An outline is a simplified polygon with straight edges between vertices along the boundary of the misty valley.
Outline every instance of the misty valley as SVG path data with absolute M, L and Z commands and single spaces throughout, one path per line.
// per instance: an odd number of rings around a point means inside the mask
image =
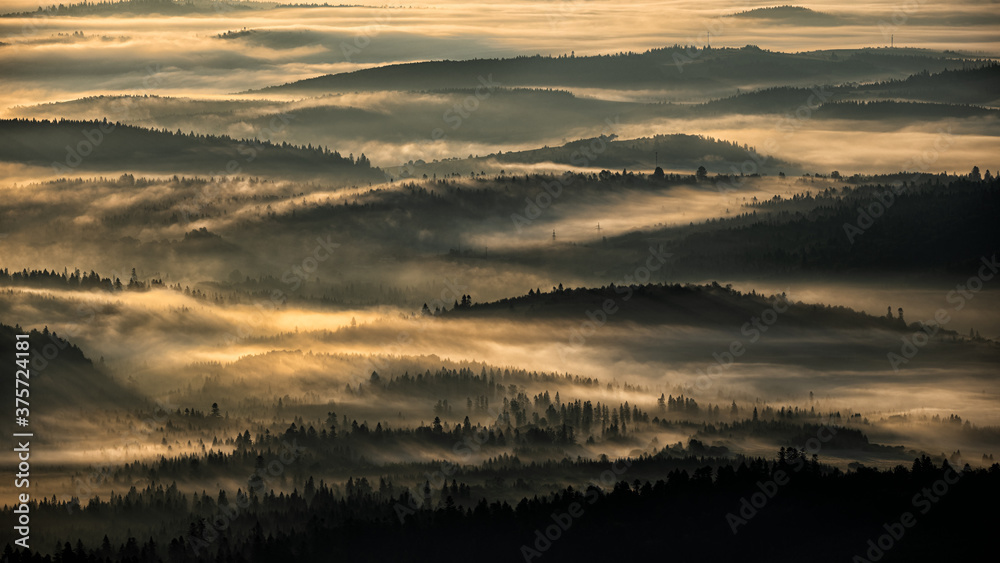
M 214 0 L 117 0 L 50 5 L 10 0 L 0 20 L 0 360 L 8 390 L 0 562 L 588 561 L 654 557 L 671 561 L 908 561 L 996 559 L 994 500 L 1000 497 L 1000 229 L 1000 50 L 997 13 L 986 3 L 757 4 L 552 0 L 507 4 L 448 1 L 382 6 Z

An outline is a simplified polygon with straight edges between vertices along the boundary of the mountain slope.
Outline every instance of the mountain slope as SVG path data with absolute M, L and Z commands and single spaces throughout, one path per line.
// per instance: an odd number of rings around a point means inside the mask
M 111 411 L 139 407 L 144 401 L 139 395 L 113 380 L 95 366 L 76 346 L 55 333 L 50 333 L 47 329 L 23 331 L 5 324 L 0 324 L 0 350 L 4 350 L 11 359 L 3 362 L 2 372 L 5 380 L 14 388 L 15 371 L 19 369 L 13 362 L 17 334 L 27 333 L 30 349 L 29 378 L 19 377 L 28 382 L 28 391 L 31 416 L 64 416 L 67 411 Z
M 730 173 L 734 167 L 738 171 L 745 162 L 753 162 L 759 172 L 776 174 L 780 171 L 797 174 L 800 168 L 794 164 L 759 154 L 754 148 L 734 142 L 696 135 L 673 134 L 633 139 L 618 139 L 615 134 L 573 141 L 560 146 L 540 148 L 430 163 L 422 163 L 398 169 L 394 168 L 387 169 L 391 174 L 405 172 L 410 176 L 457 173 L 463 174 L 504 168 L 508 169 L 539 164 L 554 165 L 558 167 L 592 169 L 607 169 L 611 171 L 631 170 L 653 172 L 657 164 L 666 170 L 680 170 L 694 173 L 702 164 L 711 173 Z
M 384 177 L 380 171 L 371 167 L 364 154 L 355 161 L 320 147 L 303 147 L 244 139 L 153 130 L 116 123 L 91 121 L 0 120 L 0 161 L 51 167 L 62 173 L 77 171 L 130 171 L 222 175 L 279 173 L 292 176 L 315 174 L 335 174 L 348 179 L 380 179 Z
M 677 45 L 638 53 L 625 53 L 580 57 L 525 56 L 507 59 L 447 60 L 391 65 L 345 73 L 327 75 L 263 89 L 267 92 L 329 92 L 363 90 L 422 90 L 448 88 L 475 88 L 479 85 L 553 87 L 582 87 L 628 89 L 696 88 L 705 92 L 749 85 L 793 85 L 900 78 L 926 70 L 933 72 L 962 66 L 961 60 L 952 55 L 914 50 L 884 54 L 872 49 L 851 51 L 835 58 L 824 52 L 804 53 L 786 53 L 766 51 L 754 46 L 739 48 L 706 49 Z

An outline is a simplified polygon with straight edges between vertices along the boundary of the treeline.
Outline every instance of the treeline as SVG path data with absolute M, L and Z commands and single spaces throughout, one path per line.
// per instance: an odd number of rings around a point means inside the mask
M 59 334 L 44 327 L 40 329 L 0 324 L 0 349 L 11 350 L 11 359 L 0 367 L 0 374 L 14 385 L 15 370 L 25 369 L 20 365 L 15 365 L 13 353 L 18 334 L 27 334 L 29 345 L 28 378 L 19 378 L 29 383 L 25 388 L 18 384 L 18 389 L 28 389 L 31 412 L 52 413 L 87 412 L 103 414 L 107 416 L 118 416 L 130 409 L 142 409 L 148 406 L 147 400 L 130 389 L 123 386 L 100 369 L 104 359 L 93 361 L 72 341 L 73 332 Z
M 820 118 L 853 119 L 934 119 L 957 118 L 984 118 L 1000 116 L 1000 110 L 965 104 L 955 104 L 874 100 L 867 101 L 843 101 L 824 104 L 817 108 L 814 115 Z
M 987 59 L 978 59 L 963 62 L 963 68 L 947 68 L 937 72 L 923 69 L 904 79 L 891 79 L 855 87 L 859 93 L 934 101 L 952 104 L 984 104 L 991 105 L 995 98 L 995 85 L 1000 78 L 1000 63 Z
M 76 268 L 71 274 L 65 267 L 62 273 L 45 269 L 40 271 L 23 269 L 19 271 L 10 272 L 6 267 L 0 271 L 0 286 L 29 286 L 33 287 L 60 290 L 64 289 L 75 290 L 138 291 L 147 290 L 156 287 L 165 287 L 163 280 L 154 278 L 147 282 L 139 280 L 134 268 L 124 284 L 119 275 L 115 275 L 113 279 L 102 277 L 92 270 L 87 274 Z
M 734 13 L 733 16 L 738 17 L 762 17 L 766 18 L 777 17 L 808 16 L 808 15 L 819 16 L 828 16 L 828 14 L 824 14 L 805 7 L 790 5 L 782 5 L 780 6 L 774 6 L 755 8 Z
M 79 268 L 70 273 L 66 268 L 60 273 L 53 269 L 10 271 L 4 267 L 0 272 L 0 287 L 19 287 L 26 286 L 36 288 L 58 290 L 74 290 L 83 291 L 98 290 L 110 292 L 135 291 L 146 291 L 158 288 L 168 288 L 198 299 L 203 299 L 222 304 L 227 302 L 226 297 L 219 293 L 209 294 L 197 288 L 193 289 L 189 286 L 183 286 L 179 283 L 167 284 L 160 278 L 153 278 L 145 281 L 138 276 L 134 267 L 129 275 L 124 272 L 114 274 L 110 277 L 104 277 L 92 270 L 88 273 L 82 272 Z M 128 276 L 123 283 L 121 276 Z M 236 302 L 230 295 L 229 302 Z
M 146 291 L 157 288 L 171 289 L 197 299 L 202 299 L 219 305 L 250 304 L 269 301 L 275 289 L 286 287 L 279 277 L 267 274 L 251 277 L 236 271 L 235 278 L 232 272 L 226 281 L 200 282 L 193 287 L 179 283 L 167 283 L 160 277 L 144 277 L 137 275 L 134 268 L 129 272 L 112 272 L 109 277 L 94 271 L 87 272 L 76 269 L 71 272 L 65 267 L 61 273 L 55 269 L 12 270 L 3 267 L 0 271 L 0 287 L 27 287 L 42 289 L 84 291 L 97 290 L 110 292 L 133 291 Z M 306 282 L 303 287 L 316 289 L 319 295 L 305 293 L 291 297 L 294 301 L 333 306 L 346 304 L 359 305 L 379 305 L 392 304 L 413 306 L 420 295 L 431 289 L 409 286 L 399 287 L 386 284 L 372 285 L 353 282 L 319 285 L 314 282 Z M 185 235 L 186 240 L 197 239 L 200 235 L 191 235 L 192 231 Z
M 874 316 L 842 306 L 797 303 L 786 300 L 785 294 L 765 296 L 753 290 L 742 292 L 729 285 L 723 287 L 716 282 L 707 285 L 656 283 L 621 285 L 612 284 L 594 288 L 563 288 L 562 284 L 547 291 L 531 291 L 526 295 L 442 311 L 441 316 L 445 318 L 456 315 L 469 316 L 522 315 L 551 317 L 556 316 L 578 316 L 587 309 L 599 310 L 608 299 L 628 314 L 608 315 L 607 322 L 623 321 L 668 322 L 691 326 L 731 325 L 736 321 L 760 315 L 762 310 L 772 307 L 782 308 L 782 325 L 800 327 L 816 326 L 863 327 L 879 327 L 900 330 L 908 329 L 906 324 L 880 316 Z
M 645 51 L 586 56 L 565 55 L 549 56 L 535 55 L 501 59 L 450 60 L 388 65 L 370 69 L 306 79 L 264 89 L 341 91 L 385 89 L 408 91 L 475 87 L 475 76 L 489 77 L 497 84 L 538 87 L 601 86 L 621 88 L 661 88 L 665 77 L 678 86 L 701 87 L 703 91 L 761 82 L 773 84 L 826 80 L 848 81 L 875 80 L 900 73 L 913 74 L 927 69 L 936 72 L 962 64 L 964 59 L 933 55 L 914 50 L 898 49 L 890 56 L 871 49 L 849 50 L 836 59 L 816 57 L 814 53 L 787 53 L 767 51 L 753 45 L 736 48 L 707 48 L 703 45 L 674 45 Z
M 1000 181 L 993 173 L 981 174 L 977 167 L 971 173 L 961 176 L 919 173 L 844 177 L 834 171 L 832 179 L 857 185 L 823 188 L 824 175 L 805 176 L 798 180 L 805 186 L 820 184 L 816 193 L 804 193 L 785 198 L 777 196 L 765 202 L 752 199 L 743 203 L 743 212 L 699 223 L 626 234 L 608 239 L 606 244 L 613 249 L 630 250 L 650 237 L 664 241 L 659 251 L 673 254 L 670 268 L 678 274 L 717 276 L 740 274 L 826 274 L 851 275 L 855 273 L 889 271 L 967 274 L 982 258 L 994 255 L 993 210 L 1000 206 Z M 717 180 L 721 190 L 729 185 L 723 176 Z
M 881 80 L 863 84 L 842 84 L 811 88 L 788 86 L 769 87 L 714 100 L 688 108 L 692 114 L 718 114 L 727 112 L 791 114 L 804 105 L 809 105 L 815 117 L 862 117 L 876 119 L 883 117 L 933 118 L 995 115 L 995 110 L 980 106 L 992 104 L 995 94 L 994 85 L 1000 77 L 1000 64 L 993 61 L 970 61 L 968 68 L 944 69 L 939 72 L 919 71 L 904 79 Z M 939 103 L 921 104 L 906 100 L 916 100 Z
M 255 138 L 249 139 L 245 138 L 237 140 L 227 135 L 200 134 L 192 131 L 184 134 L 180 129 L 174 132 L 167 129 L 146 128 L 119 122 L 109 123 L 106 118 L 100 121 L 84 121 L 61 118 L 57 120 L 16 118 L 0 120 L 0 128 L 8 128 L 11 133 L 16 133 L 28 127 L 37 126 L 51 129 L 53 126 L 70 127 L 102 126 L 108 129 L 116 129 L 139 133 L 163 134 L 182 139 L 199 139 L 206 143 L 221 142 L 238 142 L 242 144 L 251 144 L 259 148 L 303 149 L 318 155 L 329 155 L 335 160 L 345 160 L 353 164 L 364 166 L 370 166 L 370 162 L 362 153 L 356 161 L 352 156 L 348 158 L 343 157 L 340 153 L 318 145 L 314 148 L 311 144 L 304 146 L 293 145 L 286 142 L 275 143 L 267 139 L 262 140 Z
M 728 411 L 720 418 L 718 406 L 687 411 L 679 421 L 655 416 L 627 403 L 615 405 L 575 401 L 556 411 L 533 411 L 530 417 L 518 415 L 526 407 L 506 404 L 502 412 L 489 424 L 472 423 L 467 415 L 461 423 L 451 424 L 436 416 L 432 423 L 395 429 L 389 421 L 360 421 L 330 411 L 324 424 L 298 417 L 283 431 L 259 425 L 223 439 L 212 437 L 209 444 L 200 438 L 188 443 L 189 454 L 163 455 L 157 460 L 126 463 L 108 473 L 111 483 L 126 484 L 145 479 L 191 481 L 228 479 L 253 472 L 255 466 L 291 447 L 301 450 L 300 463 L 287 474 L 296 483 L 305 478 L 302 467 L 324 467 L 320 477 L 372 469 L 371 460 L 389 451 L 421 451 L 444 460 L 473 454 L 476 458 L 510 456 L 512 463 L 519 463 L 518 455 L 537 460 L 539 454 L 585 452 L 574 447 L 581 444 L 614 443 L 646 449 L 657 455 L 729 456 L 730 448 L 720 445 L 709 446 L 693 438 L 686 447 L 680 442 L 660 447 L 657 441 L 648 444 L 650 433 L 669 431 L 693 433 L 703 439 L 717 440 L 735 435 L 775 443 L 801 445 L 817 434 L 821 422 L 831 435 L 823 448 L 882 452 L 897 459 L 905 453 L 902 447 L 888 447 L 870 443 L 863 431 L 842 426 L 840 413 L 804 413 L 794 418 L 768 406 L 748 420 Z M 176 435 L 220 428 L 210 418 L 185 411 L 168 414 L 154 434 L 162 433 L 164 446 L 176 442 Z M 399 460 L 379 465 L 380 471 L 406 475 L 417 473 L 429 463 L 417 460 Z M 463 472 L 471 472 L 476 462 L 464 467 Z M 984 454 L 983 465 L 991 463 Z
M 756 214 L 750 218 L 724 219 L 715 222 L 712 229 L 690 234 L 680 242 L 667 248 L 677 256 L 676 266 L 686 271 L 711 269 L 716 275 L 753 272 L 775 273 L 913 271 L 969 273 L 982 258 L 994 255 L 994 210 L 1000 207 L 1000 181 L 995 177 L 977 180 L 969 177 L 944 180 L 863 185 L 853 189 L 843 188 L 839 194 L 827 192 L 814 198 L 810 196 L 758 205 L 772 209 L 770 213 Z M 811 209 L 801 208 L 811 202 Z
M 764 169 L 777 171 L 780 167 L 791 167 L 789 163 L 777 159 L 761 156 L 752 146 L 701 135 L 672 134 L 632 139 L 619 139 L 614 135 L 573 141 L 558 147 L 545 148 L 491 155 L 479 159 L 490 159 L 501 163 L 522 164 L 549 162 L 574 166 L 605 167 L 612 169 L 635 168 L 649 170 L 658 161 L 664 166 L 670 166 L 672 162 L 687 167 L 693 162 L 703 162 L 721 159 L 727 163 L 741 164 L 747 160 L 765 164 Z M 715 163 L 716 168 L 725 170 L 725 163 Z M 585 158 L 589 153 L 593 158 Z
M 254 10 L 275 6 L 274 2 L 245 2 L 229 0 L 102 0 L 94 1 L 82 0 L 81 2 L 66 4 L 53 4 L 46 6 L 39 6 L 34 12 L 30 11 L 4 14 L 0 17 L 21 17 L 37 15 L 48 16 L 79 16 L 120 13 L 151 15 L 177 15 L 199 13 L 224 13 L 234 10 Z
M 309 173 L 339 171 L 370 179 L 380 179 L 385 176 L 363 154 L 355 159 L 321 146 L 300 146 L 257 139 L 235 139 L 226 135 L 215 135 L 151 129 L 105 120 L 98 121 L 13 119 L 0 120 L 0 158 L 10 161 L 48 166 L 65 173 L 83 170 L 131 169 L 170 172 L 182 169 L 193 174 L 228 175 L 282 173 L 293 176 Z
M 664 470 L 660 478 L 640 479 L 633 476 L 671 466 L 668 458 L 608 461 L 603 466 L 610 477 L 603 479 L 597 468 L 591 486 L 571 487 L 514 502 L 478 497 L 464 485 L 452 480 L 402 491 L 386 481 L 351 480 L 342 488 L 309 478 L 303 490 L 277 493 L 256 486 L 229 494 L 194 494 L 191 503 L 173 487 L 150 487 L 82 505 L 56 500 L 32 501 L 31 509 L 38 526 L 59 537 L 53 552 L 44 556 L 8 545 L 3 552 L 3 563 L 184 562 L 206 561 L 251 562 L 289 558 L 299 561 L 446 561 L 579 560 L 669 556 L 684 560 L 799 561 L 847 561 L 858 555 L 866 560 L 899 561 L 978 557 L 991 550 L 992 520 L 982 517 L 982 500 L 1000 495 L 1000 464 L 983 470 L 934 463 L 926 456 L 888 470 L 863 468 L 847 473 L 817 463 L 802 452 L 787 449 L 778 459 L 748 458 L 727 464 Z M 127 536 L 112 542 L 106 535 L 115 529 L 131 520 Z

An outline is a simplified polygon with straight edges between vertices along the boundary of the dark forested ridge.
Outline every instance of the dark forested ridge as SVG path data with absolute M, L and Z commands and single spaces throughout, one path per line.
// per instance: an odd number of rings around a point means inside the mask
M 32 407 L 37 412 L 55 413 L 65 410 L 85 411 L 89 410 L 113 412 L 141 406 L 146 402 L 133 390 L 127 388 L 107 375 L 74 344 L 63 335 L 52 332 L 46 327 L 24 331 L 17 327 L 0 324 L 0 345 L 5 350 L 14 350 L 15 335 L 27 333 L 33 355 L 28 365 L 29 375 L 28 381 Z M 4 362 L 2 372 L 6 380 L 11 381 L 15 379 L 13 362 Z
M 38 520 L 75 529 L 84 515 L 96 526 L 130 523 L 131 536 L 122 541 L 84 542 L 68 534 L 50 557 L 5 547 L 3 562 L 120 562 L 269 561 L 289 558 L 298 561 L 498 561 L 576 561 L 603 558 L 670 556 L 679 560 L 809 561 L 905 561 L 979 557 L 988 552 L 991 523 L 985 501 L 1000 493 L 1000 464 L 986 469 L 954 467 L 946 461 L 939 467 L 925 457 L 888 471 L 861 469 L 847 474 L 819 463 L 793 448 L 772 459 L 748 458 L 734 463 L 679 469 L 674 459 L 616 460 L 593 466 L 595 486 L 568 488 L 510 503 L 468 496 L 465 485 L 454 482 L 410 492 L 382 480 L 377 486 L 366 479 L 350 480 L 343 489 L 309 479 L 302 491 L 275 493 L 252 484 L 234 494 L 183 494 L 175 486 L 150 486 L 79 506 L 46 499 L 32 506 Z M 640 480 L 629 472 L 659 468 L 660 478 Z M 154 520 L 160 514 L 171 516 L 162 527 Z M 612 478 L 600 482 L 602 468 Z
M 608 316 L 612 322 L 657 322 L 690 326 L 710 326 L 739 324 L 773 305 L 782 308 L 783 322 L 798 329 L 813 327 L 874 328 L 903 331 L 913 328 L 899 320 L 859 313 L 847 308 L 788 302 L 784 296 L 763 296 L 755 292 L 745 293 L 715 283 L 703 286 L 689 285 L 646 284 L 619 286 L 611 285 L 599 288 L 553 288 L 549 291 L 532 292 L 528 295 L 488 303 L 461 305 L 447 312 L 453 316 L 495 315 L 551 318 L 565 315 L 577 317 L 584 308 L 599 309 L 608 300 L 620 304 L 625 312 L 620 316 Z
M 910 272 L 927 276 L 973 272 L 982 259 L 996 255 L 995 215 L 1000 207 L 1000 179 L 977 169 L 963 177 L 918 173 L 833 179 L 813 174 L 785 181 L 820 191 L 761 201 L 739 195 L 754 178 L 726 175 L 702 179 L 702 184 L 735 201 L 726 216 L 688 225 L 652 226 L 582 245 L 559 246 L 551 252 L 541 250 L 510 259 L 529 262 L 558 254 L 565 259 L 599 253 L 638 266 L 648 255 L 649 244 L 655 244 L 659 252 L 671 254 L 668 263 L 672 273 L 695 276 L 746 275 L 831 275 L 846 278 L 867 273 Z M 600 181 L 606 186 L 645 186 L 667 181 L 644 175 L 600 173 Z
M 59 172 L 90 171 L 132 171 L 171 172 L 182 169 L 195 173 L 218 175 L 283 173 L 290 176 L 328 174 L 349 179 L 381 180 L 385 176 L 362 155 L 356 159 L 346 157 L 325 147 L 303 147 L 254 139 L 237 139 L 221 136 L 154 130 L 109 121 L 33 120 L 0 120 L 0 160 L 50 167 Z
M 822 26 L 843 25 L 855 22 L 856 17 L 836 15 L 799 6 L 787 5 L 748 9 L 736 13 L 731 16 L 738 19 L 761 20 L 767 20 L 783 24 L 796 25 L 806 25 Z
M 943 117 L 996 117 L 996 108 L 1000 99 L 996 86 L 1000 81 L 1000 64 L 992 61 L 978 61 L 970 67 L 943 70 L 939 72 L 922 71 L 901 79 L 882 80 L 860 84 L 838 84 L 812 88 L 781 86 L 745 92 L 712 101 L 690 108 L 696 114 L 710 115 L 728 112 L 749 113 L 786 113 L 808 103 L 810 108 L 819 105 L 819 110 L 840 102 L 876 104 L 861 106 L 886 111 L 885 118 L 908 117 L 914 119 L 939 119 Z M 837 117 L 836 114 L 817 111 L 816 118 Z M 876 112 L 869 112 L 865 117 L 876 119 Z M 929 102 L 921 104 L 907 102 Z
M 955 56 L 917 50 L 896 50 L 891 54 L 881 52 L 877 49 L 862 49 L 845 53 L 834 58 L 823 52 L 793 54 L 768 51 L 751 45 L 740 48 L 709 48 L 675 45 L 637 53 L 633 52 L 591 56 L 524 56 L 507 59 L 480 59 L 460 61 L 437 61 L 392 65 L 340 74 L 327 75 L 267 88 L 262 91 L 332 92 L 358 90 L 419 90 L 478 87 L 480 78 L 500 86 L 646 88 L 677 86 L 697 87 L 706 90 L 715 87 L 768 83 L 775 85 L 795 83 L 801 85 L 858 80 L 881 80 L 909 75 L 924 71 L 939 72 L 945 69 L 962 68 L 964 59 Z
M 471 158 L 446 160 L 437 166 L 425 164 L 406 168 L 413 174 L 447 168 L 476 170 L 485 164 L 494 162 L 503 165 L 551 163 L 568 167 L 579 167 L 633 170 L 651 170 L 658 162 L 662 167 L 684 170 L 706 163 L 714 171 L 724 172 L 750 161 L 761 163 L 759 172 L 775 174 L 780 171 L 795 173 L 800 171 L 799 165 L 758 153 L 755 148 L 744 144 L 699 135 L 672 134 L 632 139 L 619 139 L 615 134 L 573 141 L 560 146 L 499 153 Z
M 899 183 L 862 185 L 853 189 L 829 190 L 817 195 L 761 202 L 748 206 L 753 218 L 734 218 L 718 222 L 712 231 L 692 234 L 676 247 L 681 267 L 697 268 L 704 264 L 705 250 L 724 251 L 730 258 L 722 268 L 730 272 L 763 271 L 833 272 L 849 276 L 862 271 L 967 272 L 976 268 L 981 259 L 995 255 L 996 229 L 994 219 L 1000 206 L 1000 180 L 976 181 L 959 178 L 948 182 L 905 182 L 905 189 Z
M 1000 80 L 1000 63 L 993 61 L 973 65 L 971 68 L 953 68 L 936 72 L 925 70 L 918 72 L 904 79 L 891 80 L 858 86 L 858 91 L 878 95 L 893 95 L 904 98 L 948 103 L 989 104 L 995 106 L 998 96 L 996 86 Z

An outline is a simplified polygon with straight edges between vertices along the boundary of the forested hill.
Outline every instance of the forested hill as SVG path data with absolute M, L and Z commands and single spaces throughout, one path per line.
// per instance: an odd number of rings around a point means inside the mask
M 42 416 L 51 416 L 90 409 L 109 411 L 140 406 L 145 402 L 134 392 L 110 378 L 75 345 L 62 335 L 51 332 L 44 326 L 42 330 L 17 328 L 0 323 L 0 349 L 7 351 L 9 358 L 0 370 L 5 379 L 13 389 L 15 377 L 24 381 L 27 385 L 18 385 L 19 389 L 25 388 L 29 390 L 28 400 L 30 412 Z M 28 334 L 30 360 L 26 366 L 28 377 L 16 376 L 15 372 L 25 367 L 14 363 L 15 346 L 18 341 L 16 334 Z
M 693 170 L 702 163 L 709 161 L 719 165 L 721 161 L 738 165 L 748 160 L 756 162 L 767 162 L 770 168 L 791 167 L 789 163 L 760 155 L 754 147 L 698 135 L 673 134 L 634 139 L 585 139 L 571 142 L 559 147 L 548 147 L 488 156 L 502 163 L 529 163 L 552 162 L 574 166 L 586 159 L 587 166 L 614 169 L 639 167 L 645 169 L 653 169 L 657 158 L 662 166 Z M 594 149 L 605 143 L 607 147 L 602 150 Z M 591 160 L 585 157 L 589 154 L 595 154 Z
M 571 167 L 616 170 L 653 170 L 658 165 L 667 170 L 695 170 L 704 163 L 712 172 L 727 172 L 734 168 L 738 170 L 746 162 L 754 162 L 760 173 L 775 174 L 781 172 L 796 174 L 803 171 L 798 165 L 760 154 L 749 145 L 699 135 L 672 134 L 634 139 L 619 139 L 614 135 L 576 140 L 560 146 L 508 152 L 464 159 L 450 159 L 414 167 L 410 173 L 432 172 L 437 173 L 464 172 L 492 166 L 545 164 L 549 163 Z
M 895 117 L 901 113 L 912 119 L 948 117 L 997 116 L 996 107 L 1000 106 L 1000 91 L 996 88 L 1000 81 L 1000 64 L 991 63 L 964 69 L 948 70 L 937 73 L 921 72 L 905 78 L 862 84 L 848 84 L 815 88 L 782 86 L 751 91 L 710 101 L 691 109 L 699 113 L 714 114 L 731 112 L 750 113 L 784 113 L 809 101 L 811 95 L 814 102 L 824 108 L 832 103 L 845 102 L 864 102 L 881 104 L 869 108 L 887 112 L 884 116 Z M 872 119 L 882 117 L 882 113 L 871 111 Z M 816 117 L 833 117 L 822 110 Z M 972 104 L 985 107 L 969 107 L 964 104 Z M 907 102 L 934 102 L 918 104 Z
M 329 92 L 363 90 L 422 90 L 448 88 L 474 88 L 487 80 L 499 86 L 582 87 L 600 87 L 616 89 L 686 87 L 691 88 L 736 87 L 747 84 L 762 85 L 808 85 L 823 83 L 900 78 L 925 71 L 935 72 L 964 66 L 962 60 L 938 52 L 895 50 L 890 54 L 868 49 L 845 52 L 834 58 L 827 52 L 797 53 L 772 52 L 750 45 L 740 48 L 704 48 L 675 45 L 636 53 L 632 52 L 591 56 L 523 56 L 505 59 L 446 60 L 392 65 L 346 73 L 327 75 L 263 89 L 269 91 Z
M 857 87 L 859 91 L 866 91 L 871 95 L 886 93 L 910 99 L 917 99 L 950 103 L 988 103 L 995 106 L 1000 99 L 1000 91 L 997 87 L 1000 82 L 1000 64 L 994 62 L 989 64 L 977 65 L 971 68 L 952 69 L 936 72 L 924 70 L 904 79 L 880 82 Z M 993 96 L 984 101 L 983 97 L 990 94 Z
M 599 318 L 606 304 L 614 312 L 606 317 L 609 322 L 669 323 L 678 325 L 710 327 L 739 325 L 771 308 L 780 313 L 784 327 L 832 329 L 873 328 L 904 331 L 914 328 L 897 319 L 860 313 L 846 307 L 799 303 L 790 301 L 783 295 L 764 296 L 753 291 L 746 293 L 713 283 L 708 285 L 653 284 L 611 285 L 598 288 L 548 288 L 522 296 L 479 304 L 465 303 L 441 314 L 445 316 L 491 316 L 495 315 L 552 319 L 564 317 L 579 318 L 583 310 L 591 310 Z
M 251 174 L 256 175 L 279 174 L 293 177 L 333 174 L 337 179 L 356 180 L 382 180 L 385 175 L 363 155 L 355 159 L 319 146 L 304 147 L 253 139 L 234 139 L 230 137 L 156 130 L 110 122 L 58 120 L 0 120 L 0 161 L 51 167 L 62 173 L 74 171 L 137 171 L 172 173 L 182 169 L 187 173 L 217 175 Z
M 732 17 L 749 20 L 766 20 L 775 23 L 806 26 L 810 25 L 819 26 L 837 25 L 851 23 L 856 18 L 822 12 L 799 6 L 784 5 L 782 6 L 761 7 L 734 13 Z
M 806 194 L 748 204 L 748 213 L 714 221 L 696 228 L 682 239 L 666 243 L 663 248 L 674 255 L 672 267 L 691 276 L 705 275 L 709 261 L 717 261 L 711 270 L 733 276 L 780 272 L 829 276 L 884 275 L 890 271 L 929 274 L 940 273 L 960 275 L 978 269 L 983 258 L 996 254 L 996 210 L 1000 204 L 1000 182 L 996 179 L 938 178 L 910 176 L 907 188 L 893 196 L 891 207 L 876 219 L 858 210 L 875 209 L 893 193 L 888 181 L 899 182 L 887 177 L 880 177 L 877 183 L 860 185 L 854 188 L 827 189 L 814 195 Z M 609 240 L 614 248 L 633 248 L 641 240 L 667 238 L 678 230 L 670 228 L 623 235 Z

